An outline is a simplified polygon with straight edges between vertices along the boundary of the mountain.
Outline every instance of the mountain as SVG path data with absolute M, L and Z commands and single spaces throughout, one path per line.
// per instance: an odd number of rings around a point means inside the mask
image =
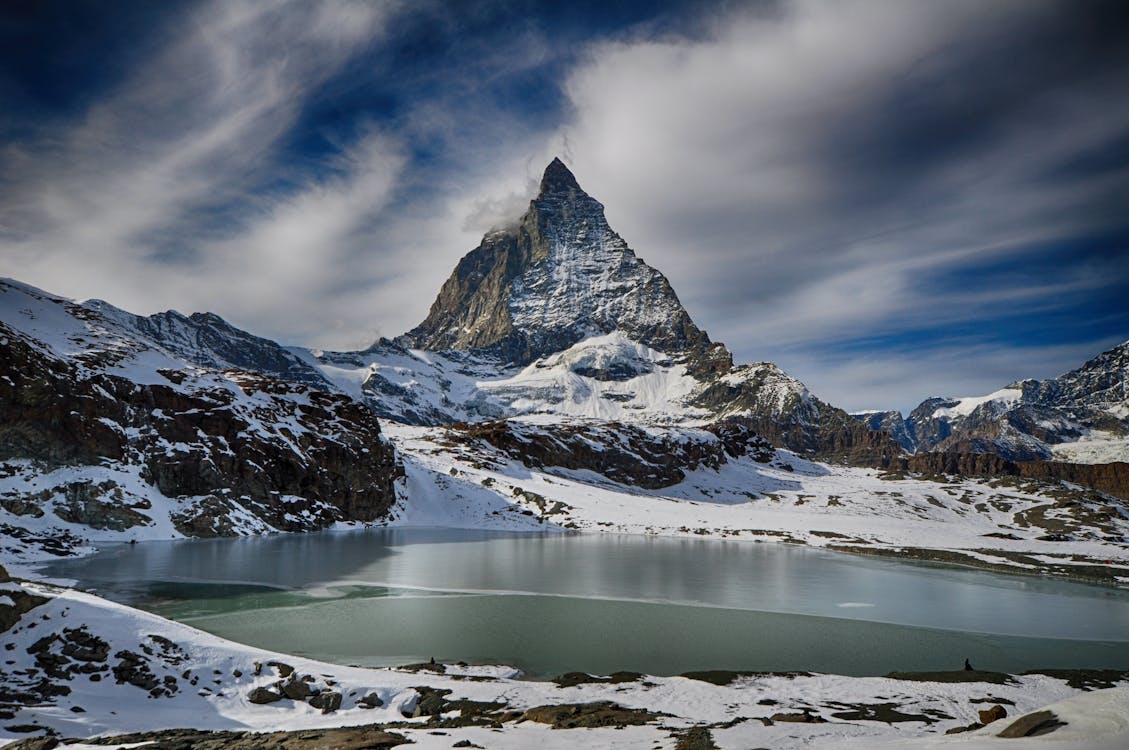
M 771 363 L 735 366 L 730 351 L 697 327 L 664 275 L 640 260 L 606 221 L 603 205 L 586 193 L 566 165 L 554 158 L 543 174 L 539 191 L 524 214 L 511 225 L 487 233 L 479 246 L 463 257 L 440 290 L 425 320 L 406 334 L 360 352 L 312 352 L 308 361 L 345 391 L 368 402 L 379 415 L 402 423 L 432 425 L 541 415 L 619 423 L 698 427 L 736 419 L 774 444 L 813 456 L 869 463 L 900 454 L 900 448 L 885 435 L 868 430 L 842 411 L 816 398 L 804 385 Z
M 393 483 L 398 473 L 394 452 L 369 409 L 336 390 L 302 359 L 273 343 L 242 332 L 213 315 L 185 316 L 170 312 L 142 319 L 100 301 L 78 304 L 17 282 L 0 281 L 0 507 L 18 519 L 19 529 L 3 524 L 3 533 L 64 550 L 67 544 L 79 544 L 93 530 L 135 538 L 224 535 L 269 530 L 308 530 L 344 520 L 370 520 L 382 517 L 395 500 Z
M 1012 461 L 1051 460 L 1085 463 L 1129 462 L 1129 341 L 1092 358 L 1077 369 L 1049 380 L 1020 380 L 986 396 L 955 398 L 930 397 L 914 408 L 899 429 L 897 412 L 855 415 L 872 429 L 887 429 L 910 452 L 990 453 Z
M 606 221 L 603 205 L 585 193 L 565 164 L 555 158 L 545 170 L 538 195 L 516 224 L 488 233 L 477 248 L 464 257 L 441 289 L 425 321 L 405 335 L 413 347 L 433 351 L 460 350 L 494 354 L 507 363 L 526 365 L 537 359 L 564 350 L 585 339 L 617 331 L 636 342 L 666 353 L 690 353 L 709 347 L 709 337 L 693 323 L 664 275 L 641 261 Z

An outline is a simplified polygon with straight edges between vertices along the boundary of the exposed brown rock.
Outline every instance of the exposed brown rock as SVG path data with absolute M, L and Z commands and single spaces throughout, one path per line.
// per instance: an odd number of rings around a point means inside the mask
M 979 724 L 986 725 L 1004 718 L 1007 716 L 1007 711 L 1002 705 L 997 704 L 987 709 L 978 711 Z
M 608 701 L 600 701 L 591 703 L 547 705 L 528 709 L 521 716 L 520 720 L 528 720 L 550 725 L 555 729 L 592 728 L 613 726 L 617 727 L 647 724 L 663 715 L 640 709 L 629 709 Z
M 946 474 L 976 477 L 1013 476 L 1029 479 L 1048 481 L 1066 481 L 1099 490 L 1123 499 L 1129 499 L 1129 463 L 1121 462 L 1102 464 L 1078 464 L 1048 461 L 1011 461 L 989 453 L 923 453 L 911 456 L 902 457 L 882 465 L 899 467 L 905 470 L 927 474 Z
M 718 468 L 730 458 L 750 454 L 757 460 L 770 461 L 774 455 L 772 448 L 742 421 L 731 420 L 705 428 L 721 439 L 690 440 L 682 433 L 668 435 L 625 423 L 536 425 L 506 420 L 452 424 L 450 434 L 466 439 L 480 439 L 531 467 L 555 467 L 590 470 L 622 483 L 652 489 L 662 488 L 682 481 L 688 472 L 701 467 Z
M 247 698 L 251 703 L 258 704 L 266 704 L 276 702 L 282 699 L 282 694 L 266 687 L 257 687 L 248 692 Z
M 640 681 L 643 677 L 642 673 L 621 671 L 605 677 L 592 675 L 582 672 L 571 672 L 555 677 L 552 681 L 559 687 L 563 688 L 572 687 L 584 684 L 616 684 Z
M 929 672 L 893 672 L 884 676 L 889 679 L 923 682 L 958 683 L 971 682 L 985 682 L 995 684 L 1016 684 L 1014 679 L 1010 674 L 977 670 L 961 670 L 959 671 Z
M 774 722 L 797 723 L 826 723 L 826 720 L 817 714 L 812 713 L 810 709 L 805 709 L 801 712 L 785 713 L 784 712 L 773 714 L 769 719 Z
M 708 727 L 700 726 L 695 726 L 676 733 L 676 738 L 675 750 L 719 750 Z
M 3 593 L 14 603 L 10 604 L 0 604 L 0 633 L 5 632 L 15 625 L 23 614 L 48 601 L 47 598 L 31 594 L 21 588 L 17 590 L 8 590 Z M 5 568 L 0 564 L 0 583 L 7 583 L 13 581 Z
M 204 731 L 192 729 L 178 729 L 86 739 L 82 742 L 113 747 L 143 743 L 153 750 L 384 750 L 410 742 L 401 735 L 386 731 L 378 725 L 352 727 L 263 733 L 228 731 Z
M 340 708 L 342 701 L 342 697 L 341 693 L 331 690 L 324 690 L 310 698 L 309 702 L 311 706 L 321 709 L 323 714 L 332 713 Z

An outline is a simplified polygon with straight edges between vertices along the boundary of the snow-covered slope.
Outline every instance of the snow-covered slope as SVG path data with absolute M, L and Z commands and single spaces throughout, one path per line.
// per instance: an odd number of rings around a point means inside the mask
M 317 369 L 275 342 L 255 336 L 232 326 L 212 313 L 195 313 L 187 317 L 173 310 L 145 317 L 132 314 L 99 299 L 76 303 L 11 279 L 0 279 L 0 321 L 24 334 L 49 346 L 57 354 L 73 358 L 107 372 L 133 378 L 144 378 L 160 367 L 182 367 L 186 364 L 213 370 L 239 369 L 326 388 L 328 384 Z
M 535 415 L 562 420 L 592 420 L 694 428 L 736 418 L 754 421 L 760 434 L 776 444 L 817 456 L 866 462 L 896 456 L 901 449 L 884 435 L 865 428 L 844 412 L 814 397 L 804 385 L 771 363 L 727 367 L 723 373 L 703 374 L 690 359 L 668 356 L 617 331 L 581 340 L 564 350 L 541 357 L 524 367 L 509 365 L 485 353 L 451 350 L 440 353 L 408 348 L 404 339 L 384 340 L 368 350 L 357 352 L 306 352 L 305 357 L 342 390 L 366 401 L 380 417 L 407 424 L 437 425 Z
M 715 433 L 683 428 L 650 428 L 650 437 L 626 435 L 614 425 L 591 425 L 579 434 L 555 421 L 527 417 L 500 423 L 439 427 L 387 426 L 405 465 L 412 489 L 393 513 L 412 513 L 412 496 L 432 497 L 427 515 L 414 514 L 413 524 L 486 527 L 521 513 L 550 526 L 581 530 L 787 542 L 857 552 L 971 565 L 1019 572 L 1064 575 L 1116 583 L 1129 583 L 1129 506 L 1123 501 L 1095 491 L 1036 481 L 1005 478 L 988 482 L 957 477 L 921 477 L 895 472 L 820 464 L 751 440 L 734 450 L 734 440 L 750 439 L 739 431 Z M 669 456 L 665 466 L 655 455 Z
M 146 321 L 101 303 L 80 305 L 15 282 L 0 282 L 0 544 L 13 554 L 33 554 L 36 547 L 62 553 L 93 538 L 144 538 L 318 528 L 346 519 L 370 520 L 379 517 L 393 500 L 394 456 L 370 410 L 332 388 L 296 356 L 204 315 L 199 330 L 172 313 L 150 331 Z M 265 359 L 324 384 L 324 389 L 228 367 L 231 360 Z M 220 338 L 234 349 L 229 358 L 208 346 Z M 201 360 L 225 367 L 201 366 Z M 152 330 L 164 332 L 158 342 Z
M 524 367 L 503 364 L 483 356 L 455 351 L 437 353 L 405 348 L 399 341 L 385 341 L 362 353 L 321 353 L 316 360 L 324 375 L 342 389 L 367 400 L 379 414 L 400 422 L 420 424 L 442 424 L 457 421 L 471 421 L 537 413 L 574 417 L 656 423 L 700 423 L 712 418 L 710 411 L 692 404 L 694 397 L 703 390 L 702 384 L 668 356 L 626 337 L 621 331 L 584 340 L 564 350 L 543 357 Z

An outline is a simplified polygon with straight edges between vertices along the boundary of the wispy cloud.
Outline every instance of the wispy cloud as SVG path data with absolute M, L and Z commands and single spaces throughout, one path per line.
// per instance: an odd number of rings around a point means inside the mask
M 145 312 L 170 306 L 214 306 L 244 314 L 247 322 L 293 310 L 278 323 L 295 323 L 304 305 L 294 305 L 294 286 L 306 284 L 311 297 L 322 291 L 343 233 L 379 206 L 403 162 L 373 134 L 362 137 L 321 173 L 293 176 L 280 191 L 267 187 L 290 175 L 272 160 L 312 91 L 379 35 L 389 11 L 387 4 L 322 2 L 256 3 L 224 0 L 193 7 L 155 56 L 76 120 L 52 124 L 27 141 L 9 145 L 0 154 L 0 261 L 4 272 L 73 296 L 100 296 Z

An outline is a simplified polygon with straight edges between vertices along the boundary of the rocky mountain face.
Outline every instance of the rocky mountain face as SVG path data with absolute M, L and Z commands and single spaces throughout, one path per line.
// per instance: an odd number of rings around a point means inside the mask
M 939 452 L 957 454 L 990 453 L 1012 461 L 1052 460 L 1087 464 L 1129 461 L 1129 341 L 1089 360 L 1078 369 L 1048 380 L 1023 380 L 983 397 L 925 399 L 899 426 L 900 414 L 894 412 L 854 415 L 872 429 L 886 429 L 910 452 Z
M 523 216 L 512 225 L 487 234 L 480 245 L 460 261 L 420 325 L 394 341 L 384 340 L 365 352 L 321 353 L 316 360 L 324 375 L 368 402 L 378 414 L 397 421 L 429 425 L 502 419 L 531 414 L 552 414 L 564 419 L 595 419 L 606 423 L 702 426 L 733 418 L 744 419 L 774 444 L 823 458 L 869 463 L 900 453 L 901 448 L 888 437 L 854 421 L 846 413 L 816 398 L 800 383 L 770 363 L 734 367 L 732 354 L 695 325 L 665 277 L 641 261 L 606 221 L 603 205 L 583 191 L 568 168 L 557 158 L 545 169 L 539 193 Z
M 1129 500 L 1129 462 L 1115 462 L 1089 464 L 1036 460 L 1009 460 L 994 453 L 926 452 L 900 458 L 888 466 L 929 476 L 948 475 L 979 477 L 1014 477 L 1046 481 L 1060 481 L 1096 489 L 1118 498 Z M 1073 515 L 1084 516 L 1088 510 L 1067 504 Z M 1121 541 L 1119 536 L 1110 541 Z
M 909 425 L 899 411 L 875 411 L 855 413 L 850 415 L 864 424 L 868 429 L 887 433 L 905 450 L 911 452 L 915 449 L 916 445 L 915 439 Z
M 405 335 L 414 347 L 433 351 L 473 350 L 496 355 L 507 363 L 526 365 L 540 357 L 564 350 L 589 337 L 619 331 L 635 341 L 668 353 L 688 353 L 707 348 L 710 338 L 694 324 L 665 277 L 636 257 L 623 239 L 611 229 L 605 218 L 603 205 L 582 190 L 570 170 L 557 158 L 544 171 L 539 194 L 516 224 L 488 233 L 479 246 L 464 257 L 441 289 L 425 321 Z
M 215 316 L 184 317 L 174 313 L 139 319 L 98 302 L 82 306 L 17 283 L 0 282 L 0 505 L 26 528 L 42 528 L 45 538 L 58 539 L 60 529 L 90 529 L 160 535 L 162 528 L 196 536 L 230 535 L 243 531 L 315 529 L 342 520 L 371 520 L 381 517 L 394 501 L 395 456 L 370 409 L 326 384 L 317 372 L 277 346 L 234 329 Z M 295 375 L 287 380 L 230 366 L 234 359 Z M 302 381 L 323 382 L 320 389 Z

